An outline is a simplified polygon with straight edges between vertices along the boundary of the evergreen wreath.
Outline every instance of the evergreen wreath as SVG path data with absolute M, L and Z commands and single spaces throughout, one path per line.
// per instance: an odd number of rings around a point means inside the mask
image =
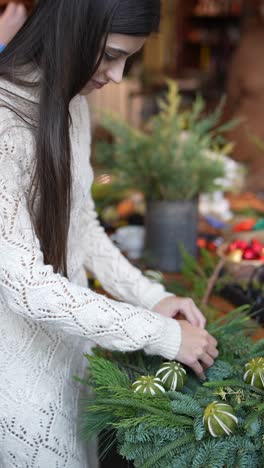
M 83 404 L 82 431 L 85 438 L 104 432 L 106 451 L 117 438 L 119 453 L 128 460 L 133 462 L 135 467 L 146 468 L 229 468 L 233 467 L 262 468 L 264 463 L 264 388 L 259 385 L 261 379 L 257 378 L 258 386 L 251 385 L 246 377 L 248 368 L 255 369 L 256 361 L 251 359 L 264 356 L 264 339 L 256 343 L 250 338 L 251 320 L 247 308 L 242 307 L 216 320 L 208 326 L 208 331 L 217 338 L 220 354 L 214 365 L 206 373 L 207 381 L 203 383 L 187 368 L 187 381 L 181 391 L 152 392 L 134 391 L 133 383 L 140 380 L 142 376 L 155 376 L 163 363 L 163 358 L 147 356 L 143 352 L 129 353 L 108 352 L 97 348 L 92 356 L 86 356 L 89 362 L 89 376 L 83 383 L 93 386 L 94 396 Z M 263 363 L 261 359 L 261 368 L 259 372 L 263 371 Z

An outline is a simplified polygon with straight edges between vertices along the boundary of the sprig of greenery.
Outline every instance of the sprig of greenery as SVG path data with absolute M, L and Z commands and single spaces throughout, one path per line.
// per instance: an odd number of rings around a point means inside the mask
M 234 122 L 219 126 L 223 103 L 213 112 L 205 116 L 205 104 L 202 98 L 198 96 L 189 110 L 181 111 L 181 101 L 176 82 L 169 80 L 167 93 L 165 97 L 159 100 L 159 111 L 150 122 L 145 132 L 134 129 L 117 117 L 110 114 L 104 114 L 101 119 L 101 125 L 115 136 L 115 143 L 99 142 L 96 148 L 96 155 L 97 161 L 110 169 L 115 176 L 115 185 L 118 190 L 125 188 L 137 188 L 145 194 L 147 200 L 190 200 L 195 198 L 202 192 L 209 192 L 218 188 L 216 180 L 224 176 L 224 165 L 220 158 L 214 158 L 210 157 L 213 152 L 225 154 L 232 149 L 226 143 L 224 132 L 235 124 Z

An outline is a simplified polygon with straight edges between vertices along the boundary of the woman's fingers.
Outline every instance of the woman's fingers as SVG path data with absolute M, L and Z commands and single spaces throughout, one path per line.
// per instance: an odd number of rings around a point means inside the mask
M 204 370 L 201 364 L 197 361 L 197 362 L 193 364 L 190 366 L 192 369 L 201 380 L 206 380 L 206 377 L 204 373 Z
M 198 327 L 199 325 L 199 321 L 194 311 L 190 308 L 188 304 L 184 306 L 180 309 L 180 313 L 186 318 L 191 325 Z
M 203 369 L 207 369 L 211 367 L 214 363 L 214 359 L 207 353 L 204 353 L 200 358 L 199 360 L 203 368 Z
M 192 300 L 192 308 L 196 317 L 198 322 L 198 326 L 202 328 L 205 328 L 206 323 L 206 319 L 202 313 L 198 308 Z
M 206 320 L 203 314 L 195 304 L 191 298 L 184 298 L 172 295 L 163 299 L 158 303 L 154 306 L 152 310 L 159 313 L 164 316 L 172 318 L 176 317 L 180 312 L 190 324 L 196 327 L 205 328 Z
M 218 357 L 217 342 L 206 330 L 193 326 L 187 321 L 179 321 L 182 331 L 182 341 L 181 346 L 176 358 L 181 362 L 192 368 L 199 377 L 205 379 L 204 370 L 212 366 L 217 355 Z
M 219 356 L 219 352 L 216 348 L 215 346 L 209 345 L 208 348 L 208 354 L 214 359 L 215 359 Z
M 211 335 L 207 332 L 208 334 L 209 344 L 216 347 L 217 345 L 218 344 L 216 339 Z
M 179 310 L 192 325 L 195 326 L 199 327 L 204 328 L 206 323 L 206 320 L 204 316 L 197 306 L 195 304 L 192 299 L 188 298 L 182 298 L 180 303 L 179 306 Z

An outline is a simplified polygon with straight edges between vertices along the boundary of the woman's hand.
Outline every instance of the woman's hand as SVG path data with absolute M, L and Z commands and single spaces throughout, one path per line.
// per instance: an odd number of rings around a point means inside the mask
M 205 379 L 204 370 L 212 366 L 216 357 L 218 356 L 217 341 L 205 330 L 206 320 L 201 311 L 197 308 L 192 299 L 188 298 L 183 298 L 175 296 L 169 296 L 159 302 L 153 309 L 153 311 L 170 318 L 175 318 L 179 313 L 187 319 L 185 320 L 178 320 L 179 325 L 181 326 L 182 334 L 182 343 L 179 351 L 176 357 L 177 360 L 193 369 L 193 370 L 201 379 Z
M 6 8 L 0 18 L 0 44 L 4 45 L 8 44 L 23 25 L 26 20 L 27 16 L 27 12 L 25 6 L 22 4 L 18 4 L 11 1 Z
M 152 310 L 166 317 L 175 318 L 179 313 L 185 317 L 188 322 L 192 325 L 197 327 L 204 328 L 206 323 L 206 320 L 202 313 L 196 306 L 192 299 L 188 298 L 184 298 L 176 296 L 168 296 L 160 301 Z
M 206 330 L 191 325 L 186 321 L 179 320 L 178 322 L 181 327 L 182 335 L 182 343 L 179 351 L 176 357 L 178 361 L 190 367 L 201 379 L 205 380 L 204 370 L 210 367 L 214 364 L 214 360 L 218 357 L 219 353 L 216 347 L 217 343 L 216 339 L 209 334 Z

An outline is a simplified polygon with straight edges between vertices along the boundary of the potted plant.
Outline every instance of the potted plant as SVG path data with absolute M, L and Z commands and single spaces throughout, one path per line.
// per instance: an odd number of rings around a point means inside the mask
M 183 244 L 188 251 L 195 256 L 198 219 L 197 207 L 199 194 L 203 192 L 211 192 L 219 188 L 218 179 L 224 176 L 224 165 L 222 155 L 232 149 L 231 144 L 227 145 L 223 133 L 230 128 L 230 123 L 217 127 L 221 116 L 222 103 L 210 115 L 204 115 L 205 105 L 202 97 L 197 97 L 189 110 L 181 111 L 181 101 L 176 82 L 169 80 L 168 90 L 164 98 L 159 101 L 159 112 L 151 120 L 144 131 L 134 129 L 115 116 L 107 114 L 102 116 L 101 124 L 115 136 L 114 143 L 99 142 L 96 149 L 97 160 L 104 163 L 115 175 L 115 183 L 118 190 L 125 188 L 135 188 L 144 193 L 147 202 L 146 221 L 146 250 L 150 266 L 165 271 L 179 271 L 181 266 L 179 243 Z

